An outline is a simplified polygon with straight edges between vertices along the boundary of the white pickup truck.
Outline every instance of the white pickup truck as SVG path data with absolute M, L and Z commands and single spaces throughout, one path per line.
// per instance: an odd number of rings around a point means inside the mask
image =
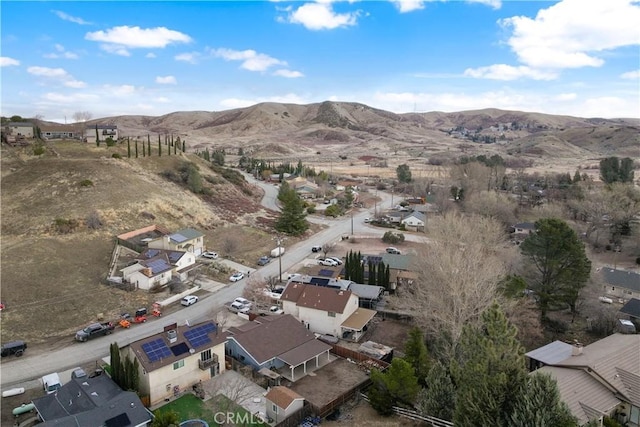
M 51 394 L 55 392 L 62 387 L 62 384 L 59 377 L 58 373 L 54 373 L 43 376 L 41 379 L 43 387 L 47 394 Z

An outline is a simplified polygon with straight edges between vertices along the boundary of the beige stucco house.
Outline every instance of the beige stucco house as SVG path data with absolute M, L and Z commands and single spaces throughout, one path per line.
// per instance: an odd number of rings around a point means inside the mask
M 266 402 L 266 413 L 269 419 L 273 421 L 276 425 L 297 411 L 303 408 L 304 404 L 304 398 L 290 388 L 282 386 L 276 386 L 271 388 L 265 396 Z
M 89 143 L 96 144 L 96 137 L 100 137 L 99 138 L 101 142 L 105 142 L 108 138 L 112 138 L 114 141 L 118 141 L 118 130 L 117 125 L 113 124 L 108 124 L 106 125 L 98 125 L 88 126 L 85 128 L 84 137 L 85 142 Z
M 148 242 L 148 247 L 151 248 L 175 251 L 183 251 L 192 253 L 199 257 L 205 250 L 204 241 L 204 234 L 192 228 L 186 228 L 177 231 L 177 232 L 154 239 Z
M 196 383 L 207 380 L 225 371 L 225 344 L 227 337 L 213 321 L 206 321 L 192 326 L 186 325 L 181 326 L 173 325 L 166 327 L 164 331 L 132 343 L 128 346 L 121 349 L 122 353 L 138 360 L 139 366 L 140 390 L 143 395 L 148 395 L 151 406 L 189 389 Z
M 300 321 L 310 330 L 315 333 L 332 335 L 336 337 L 358 341 L 366 330 L 368 323 L 375 317 L 376 311 L 359 307 L 359 297 L 350 291 L 315 285 L 291 282 L 284 290 L 280 299 L 284 312 L 292 315 Z
M 3 125 L 3 132 L 9 136 L 16 137 L 33 138 L 35 134 L 34 129 L 33 123 L 27 122 L 10 122 Z
M 632 298 L 640 298 L 640 274 L 632 271 L 615 269 L 608 267 L 603 267 L 600 271 L 601 276 L 604 283 L 604 291 L 605 295 L 611 297 L 619 299 L 628 300 Z

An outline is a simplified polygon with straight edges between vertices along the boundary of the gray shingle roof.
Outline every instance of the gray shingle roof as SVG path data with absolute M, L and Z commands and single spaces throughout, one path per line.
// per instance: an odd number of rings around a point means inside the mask
M 184 229 L 179 230 L 173 234 L 180 235 L 185 236 L 188 240 L 192 240 L 205 235 L 199 231 L 192 228 L 186 228 Z
M 633 298 L 627 302 L 620 310 L 621 313 L 627 314 L 630 316 L 635 317 L 640 319 L 640 299 Z
M 603 267 L 601 271 L 604 279 L 607 284 L 624 288 L 638 292 L 640 292 L 640 274 L 634 272 L 610 268 L 608 267 Z

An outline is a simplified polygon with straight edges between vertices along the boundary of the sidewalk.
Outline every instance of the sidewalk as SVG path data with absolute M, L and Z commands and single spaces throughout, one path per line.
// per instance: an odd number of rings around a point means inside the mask
M 199 278 L 195 280 L 195 284 L 199 285 L 202 290 L 213 293 L 227 286 L 227 284 L 215 281 L 205 278 Z

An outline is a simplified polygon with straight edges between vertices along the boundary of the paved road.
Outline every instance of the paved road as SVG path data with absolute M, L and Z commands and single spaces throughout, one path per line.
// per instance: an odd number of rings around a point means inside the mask
M 109 355 L 109 345 L 116 340 L 121 347 L 132 342 L 162 331 L 164 326 L 173 323 L 184 324 L 187 320 L 191 324 L 210 318 L 212 312 L 222 309 L 223 305 L 242 294 L 247 282 L 247 278 L 219 289 L 213 293 L 203 296 L 197 304 L 166 314 L 161 318 L 124 330 L 119 330 L 107 337 L 100 337 L 84 343 L 75 343 L 71 346 L 42 355 L 30 356 L 28 350 L 22 358 L 4 358 L 0 366 L 0 382 L 2 391 L 19 386 L 32 387 L 35 379 L 52 372 L 58 372 L 78 366 L 84 366 Z M 363 219 L 374 215 L 368 210 L 362 210 L 349 216 L 332 220 L 322 220 L 330 224 L 328 228 L 312 236 L 308 240 L 292 246 L 284 245 L 287 249 L 284 255 L 253 273 L 263 277 L 278 276 L 279 272 L 283 273 L 309 256 L 311 246 L 338 241 L 342 235 L 352 234 L 359 235 L 381 235 L 380 230 L 365 224 Z M 265 204 L 273 203 L 277 198 L 277 187 L 263 183 L 265 190 Z M 391 195 L 381 192 L 377 192 L 382 201 L 376 206 L 380 209 L 391 207 Z M 256 185 L 262 185 L 259 181 Z

